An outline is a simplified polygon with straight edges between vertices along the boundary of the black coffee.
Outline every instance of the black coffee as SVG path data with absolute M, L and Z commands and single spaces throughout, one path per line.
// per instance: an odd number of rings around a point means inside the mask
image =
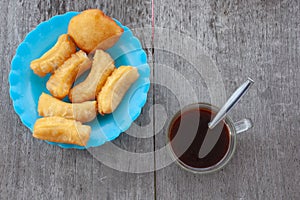
M 208 128 L 208 124 L 211 120 L 213 116 L 212 111 L 201 108 L 184 111 L 181 115 L 176 118 L 170 128 L 168 137 L 171 142 L 171 147 L 174 153 L 178 159 L 187 165 L 194 168 L 206 168 L 214 165 L 218 163 L 226 154 L 229 147 L 229 142 L 230 138 L 228 126 L 221 122 L 212 130 Z M 210 139 L 202 145 L 205 138 L 207 134 L 215 134 L 210 136 L 217 137 L 211 140 Z M 204 157 L 200 158 L 198 156 L 201 147 L 201 152 L 206 151 L 208 152 Z

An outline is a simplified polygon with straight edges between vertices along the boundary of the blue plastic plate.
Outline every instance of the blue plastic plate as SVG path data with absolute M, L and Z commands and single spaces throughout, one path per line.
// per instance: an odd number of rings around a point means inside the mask
M 42 78 L 34 74 L 30 67 L 30 62 L 35 59 L 41 56 L 53 46 L 61 34 L 67 33 L 68 24 L 71 18 L 79 13 L 77 12 L 69 12 L 65 14 L 54 16 L 49 20 L 38 25 L 34 30 L 30 32 L 19 46 L 13 59 L 11 65 L 11 70 L 9 75 L 10 93 L 14 108 L 16 112 L 19 116 L 23 124 L 32 131 L 35 121 L 40 117 L 37 112 L 38 99 L 42 92 L 49 93 L 46 87 L 46 83 L 50 75 Z M 92 128 L 90 139 L 86 147 L 75 145 L 47 142 L 64 148 L 71 148 L 82 149 L 99 146 L 118 137 L 121 133 L 128 129 L 134 120 L 140 115 L 141 109 L 144 105 L 146 101 L 150 83 L 149 79 L 150 73 L 150 69 L 147 63 L 147 57 L 139 41 L 132 33 L 128 27 L 124 26 L 119 22 L 115 20 L 119 26 L 123 28 L 124 32 L 119 41 L 111 48 L 107 50 L 115 61 L 116 68 L 122 65 L 130 65 L 138 68 L 140 76 L 138 80 L 133 84 L 116 110 L 112 114 L 103 116 L 99 115 L 96 119 L 88 123 Z

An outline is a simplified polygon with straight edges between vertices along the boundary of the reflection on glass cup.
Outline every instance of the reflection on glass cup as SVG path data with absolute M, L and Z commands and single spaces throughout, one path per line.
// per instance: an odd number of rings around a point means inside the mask
M 174 115 L 169 124 L 167 136 L 168 147 L 171 155 L 181 167 L 191 172 L 202 174 L 213 172 L 218 170 L 224 167 L 232 157 L 234 153 L 237 140 L 236 139 L 237 134 L 246 131 L 252 127 L 252 122 L 248 119 L 244 119 L 237 122 L 233 122 L 230 117 L 226 116 L 214 129 L 209 129 L 208 124 L 215 115 L 219 109 L 212 105 L 205 103 L 195 103 L 185 107 Z

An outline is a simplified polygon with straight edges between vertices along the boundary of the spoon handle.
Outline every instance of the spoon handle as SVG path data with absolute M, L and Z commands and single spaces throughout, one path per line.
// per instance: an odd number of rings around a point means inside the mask
M 226 115 L 239 101 L 243 95 L 247 92 L 250 87 L 254 82 L 251 78 L 248 77 L 248 80 L 239 87 L 232 95 L 224 105 L 219 111 L 212 121 L 208 124 L 209 128 L 212 129 L 222 120 L 223 120 Z

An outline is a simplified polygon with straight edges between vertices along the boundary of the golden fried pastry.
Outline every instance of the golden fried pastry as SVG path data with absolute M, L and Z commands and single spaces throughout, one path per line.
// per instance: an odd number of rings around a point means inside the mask
M 34 73 L 42 77 L 46 75 L 48 73 L 52 72 L 63 64 L 72 54 L 76 52 L 76 46 L 72 39 L 66 34 L 62 34 L 58 39 L 55 45 L 40 58 L 32 61 L 30 65 L 31 69 L 35 72 Z
M 82 122 L 87 122 L 91 121 L 96 117 L 97 113 L 97 105 L 96 101 L 89 101 L 81 103 L 67 103 L 57 99 L 47 94 L 43 93 L 42 94 L 39 99 L 38 104 L 38 112 L 40 116 L 47 117 L 57 116 L 62 117 L 69 119 L 73 119 Z
M 90 73 L 89 74 L 87 78 L 82 82 L 75 86 L 70 90 L 69 97 L 72 102 L 76 102 L 76 103 L 90 100 L 94 100 L 99 92 L 106 81 L 108 76 L 112 73 L 115 68 L 114 64 L 114 60 L 110 57 L 110 55 L 102 50 L 97 50 L 95 54 Z
M 91 127 L 86 125 L 82 125 L 81 123 L 74 120 L 67 119 L 60 117 L 47 117 L 45 118 L 41 118 L 37 120 L 34 126 L 33 135 L 35 138 L 52 142 L 65 143 L 70 144 L 74 144 L 82 146 L 86 146 L 87 143 L 89 139 L 91 130 Z
M 103 115 L 104 114 L 108 114 L 113 112 L 117 107 L 121 101 L 123 97 L 132 84 L 138 79 L 139 75 L 137 68 L 129 66 L 122 66 L 117 69 L 116 68 L 110 77 L 109 76 L 105 84 L 97 97 L 98 107 L 98 112 Z
M 47 88 L 54 97 L 61 99 L 68 95 L 71 88 L 78 74 L 79 70 L 83 71 L 82 68 L 86 69 L 85 70 L 89 69 L 85 66 L 90 66 L 88 62 L 91 62 L 87 56 L 86 53 L 80 50 L 76 53 L 72 55 L 69 59 L 64 62 L 62 66 L 55 70 L 55 71 L 53 75 L 52 74 L 46 85 Z
M 96 49 L 101 49 L 105 50 L 111 47 L 118 41 L 124 30 L 120 27 L 117 24 L 113 19 L 105 15 L 101 10 L 95 9 L 90 9 L 84 11 L 76 16 L 73 17 L 70 22 L 68 28 L 68 34 L 72 37 L 79 48 L 89 53 Z

